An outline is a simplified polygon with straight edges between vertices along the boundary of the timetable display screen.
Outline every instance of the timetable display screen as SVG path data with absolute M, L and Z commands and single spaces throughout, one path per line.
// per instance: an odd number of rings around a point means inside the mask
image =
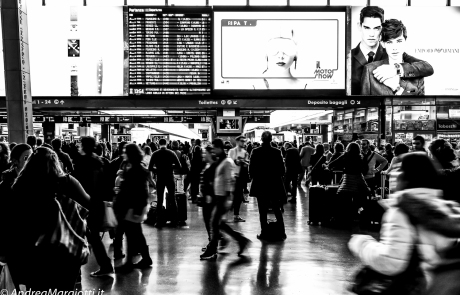
M 129 74 L 129 95 L 141 96 L 146 95 L 206 95 L 211 93 L 211 8 L 207 7 L 153 7 L 137 6 L 135 7 L 127 7 L 126 15 L 127 39 Z

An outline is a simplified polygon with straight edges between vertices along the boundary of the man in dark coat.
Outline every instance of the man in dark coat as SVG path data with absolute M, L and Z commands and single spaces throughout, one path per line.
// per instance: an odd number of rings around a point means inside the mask
M 96 141 L 94 137 L 81 137 L 81 155 L 74 157 L 74 171 L 73 175 L 81 184 L 84 189 L 91 197 L 91 201 L 90 214 L 88 220 L 88 230 L 87 235 L 88 241 L 91 245 L 94 254 L 100 269 L 91 273 L 90 276 L 95 277 L 107 276 L 115 272 L 114 271 L 111 260 L 108 256 L 106 249 L 100 238 L 99 234 L 100 226 L 102 222 L 104 211 L 103 199 L 104 193 L 104 186 L 101 185 L 103 178 L 104 169 L 102 160 L 95 154 Z
M 269 131 L 265 131 L 262 135 L 262 146 L 253 150 L 250 160 L 249 173 L 253 180 L 250 195 L 257 197 L 260 217 L 261 229 L 261 234 L 256 236 L 259 239 L 271 239 L 268 232 L 267 219 L 268 208 L 271 207 L 276 217 L 278 225 L 281 231 L 280 235 L 284 241 L 286 237 L 283 217 L 281 212 L 284 198 L 286 200 L 286 195 L 283 183 L 283 177 L 285 173 L 285 168 L 283 158 L 280 150 L 276 148 L 271 147 L 272 135 Z
M 294 147 L 289 143 L 285 144 L 286 153 L 285 162 L 286 166 L 285 187 L 288 191 L 290 188 L 291 197 L 290 202 L 296 202 L 297 186 L 298 177 L 300 172 L 302 168 L 300 162 L 300 154 L 298 149 Z

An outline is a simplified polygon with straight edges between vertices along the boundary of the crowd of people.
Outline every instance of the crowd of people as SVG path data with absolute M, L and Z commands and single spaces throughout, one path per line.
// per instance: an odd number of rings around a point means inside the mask
M 30 135 L 26 143 L 6 145 L 0 142 L 0 163 L 2 180 L 0 184 L 0 225 L 15 219 L 15 227 L 2 227 L 1 236 L 12 242 L 0 244 L 0 262 L 7 263 L 15 284 L 38 290 L 72 290 L 81 279 L 80 267 L 87 262 L 89 254 L 88 242 L 100 268 L 90 274 L 97 277 L 151 267 L 152 263 L 142 224 L 151 209 L 150 202 L 155 193 L 157 197 L 154 225 L 158 228 L 179 225 L 185 221 L 180 218 L 181 205 L 176 195 L 185 195 L 193 205 L 201 206 L 208 242 L 200 256 L 200 260 L 216 260 L 219 248 L 224 248 L 228 243 L 226 236 L 232 237 L 239 246 L 238 255 L 242 255 L 251 244 L 251 240 L 228 225 L 224 217 L 232 209 L 235 222 L 245 222 L 239 210 L 249 195 L 257 199 L 260 221 L 260 233 L 257 238 L 266 241 L 284 241 L 287 237 L 283 218 L 284 206 L 287 202 L 296 203 L 298 186 L 329 185 L 335 182 L 339 187 L 337 193 L 339 201 L 352 203 L 352 216 L 344 217 L 351 222 L 365 210 L 365 200 L 381 186 L 389 188 L 389 194 L 381 203 L 387 208 L 383 216 L 379 242 L 367 235 L 353 235 L 349 243 L 350 250 L 369 268 L 393 283 L 386 287 L 405 291 L 388 294 L 459 294 L 460 286 L 453 277 L 460 275 L 460 255 L 457 247 L 460 236 L 459 204 L 460 198 L 455 184 L 460 175 L 458 153 L 453 145 L 442 139 L 434 139 L 425 150 L 425 139 L 420 136 L 414 138 L 411 146 L 401 143 L 376 147 L 367 138 L 348 143 L 304 143 L 297 146 L 297 142 L 274 143 L 270 131 L 262 133 L 261 144 L 249 142 L 243 135 L 236 138 L 235 146 L 218 138 L 205 145 L 198 139 L 183 143 L 161 139 L 157 143 L 149 140 L 142 144 L 121 142 L 115 147 L 90 137 L 83 137 L 80 143 L 64 143 L 58 138 L 47 144 Z M 126 263 L 115 269 L 100 236 L 106 207 L 111 201 L 118 225 L 110 232 L 114 247 L 114 259 L 127 258 Z M 268 220 L 267 215 L 271 210 L 277 220 Z M 354 285 L 355 291 L 363 286 L 361 281 Z M 123 236 L 128 240 L 124 255 Z M 382 184 L 380 175 L 388 175 Z M 138 254 L 142 258 L 135 263 Z

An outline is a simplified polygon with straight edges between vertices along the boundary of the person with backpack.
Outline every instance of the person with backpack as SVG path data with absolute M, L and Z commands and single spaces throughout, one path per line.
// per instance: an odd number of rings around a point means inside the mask
M 178 158 L 181 165 L 181 167 L 176 167 L 173 172 L 174 172 L 174 177 L 176 185 L 176 194 L 185 194 L 184 183 L 185 175 L 189 174 L 190 168 L 190 162 L 187 155 L 179 150 L 179 144 L 177 141 L 173 141 L 172 144 L 172 151 L 175 153 Z
M 167 211 L 172 215 L 168 216 L 173 224 L 177 224 L 177 212 L 178 212 L 175 194 L 174 169 L 181 169 L 181 165 L 176 153 L 166 148 L 167 143 L 166 139 L 162 138 L 159 141 L 160 149 L 153 153 L 149 165 L 149 170 L 153 172 L 156 176 L 157 196 L 157 220 L 154 227 L 163 227 L 166 222 L 166 212 L 163 212 L 163 203 L 165 188 L 168 192 L 166 203 L 171 208 Z
M 386 200 L 382 200 L 381 204 L 387 208 L 382 219 L 382 225 L 379 242 L 369 235 L 353 235 L 349 243 L 350 250 L 364 264 L 379 274 L 387 275 L 393 283 L 388 286 L 387 294 L 406 294 L 443 295 L 460 294 L 460 243 L 460 220 L 458 216 L 460 209 L 458 203 L 443 200 L 443 193 L 439 186 L 439 175 L 433 163 L 424 152 L 415 152 L 402 155 L 400 173 L 397 179 L 397 191 Z
M 85 224 L 86 208 L 90 208 L 90 197 L 85 191 L 78 180 L 62 171 L 58 157 L 53 150 L 45 147 L 38 147 L 30 156 L 12 187 L 11 201 L 8 215 L 14 222 L 14 226 L 2 227 L 2 241 L 7 241 L 6 261 L 16 288 L 20 285 L 25 285 L 27 290 L 40 291 L 58 290 L 63 291 L 74 291 L 81 265 L 86 263 L 89 255 L 89 250 L 85 236 Z M 68 239 L 58 239 L 54 237 L 65 237 Z M 30 152 L 27 148 L 22 154 Z
M 114 271 L 111 260 L 108 256 L 104 245 L 99 235 L 100 227 L 102 223 L 104 215 L 104 206 L 103 202 L 106 196 L 106 188 L 103 184 L 103 169 L 104 165 L 101 159 L 95 154 L 96 142 L 94 137 L 81 137 L 81 150 L 79 155 L 74 158 L 74 171 L 73 176 L 80 182 L 84 189 L 91 197 L 91 201 L 90 214 L 88 220 L 88 225 L 89 229 L 87 234 L 88 240 L 92 247 L 93 252 L 100 267 L 100 269 L 90 274 L 93 277 L 107 276 L 114 273 Z

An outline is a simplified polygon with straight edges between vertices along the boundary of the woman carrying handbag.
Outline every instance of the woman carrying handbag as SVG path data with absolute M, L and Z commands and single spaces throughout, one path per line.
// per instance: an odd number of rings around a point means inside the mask
M 89 255 L 88 244 L 85 237 L 86 227 L 85 217 L 90 204 L 90 198 L 81 185 L 74 177 L 64 174 L 61 167 L 57 154 L 49 148 L 39 146 L 30 157 L 13 186 L 11 205 L 9 212 L 9 218 L 14 222 L 14 226 L 10 226 L 6 231 L 5 240 L 9 241 L 6 258 L 15 286 L 25 285 L 27 290 L 40 291 L 46 291 L 56 289 L 60 291 L 73 291 L 78 277 L 81 265 L 86 263 Z

